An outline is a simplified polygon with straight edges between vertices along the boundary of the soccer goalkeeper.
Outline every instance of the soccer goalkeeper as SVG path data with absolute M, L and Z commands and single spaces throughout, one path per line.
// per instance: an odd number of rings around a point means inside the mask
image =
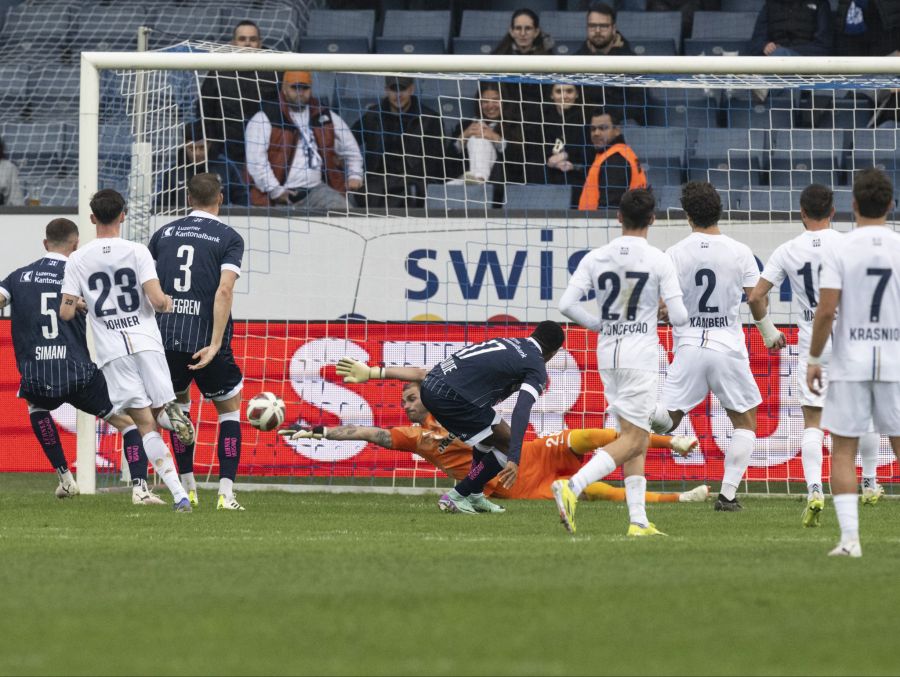
M 323 427 L 317 426 L 311 428 L 294 425 L 278 431 L 288 440 L 318 439 L 367 441 L 389 449 L 416 453 L 458 481 L 467 475 L 471 466 L 472 448 L 450 436 L 430 414 L 421 401 L 416 375 L 425 370 L 403 367 L 378 368 L 345 358 L 339 363 L 338 372 L 350 383 L 362 383 L 371 378 L 389 378 L 412 379 L 403 386 L 402 406 L 412 425 L 388 428 L 356 426 Z M 618 432 L 608 429 L 567 429 L 555 434 L 536 438 L 523 444 L 521 469 L 518 479 L 511 489 L 504 488 L 495 479 L 487 484 L 484 493 L 497 498 L 522 499 L 552 499 L 550 485 L 555 480 L 571 476 L 581 467 L 583 455 L 603 446 L 614 440 Z M 701 485 L 687 492 L 675 493 L 647 492 L 647 502 L 697 502 L 707 500 L 708 486 Z M 651 435 L 650 447 L 669 448 L 682 455 L 687 454 L 698 445 L 695 437 Z M 625 490 L 602 482 L 595 482 L 584 491 L 590 500 L 625 501 Z M 479 501 L 480 511 L 467 502 L 462 503 L 462 512 L 503 512 L 505 508 L 488 501 Z M 629 473 L 643 473 L 643 467 L 628 467 Z

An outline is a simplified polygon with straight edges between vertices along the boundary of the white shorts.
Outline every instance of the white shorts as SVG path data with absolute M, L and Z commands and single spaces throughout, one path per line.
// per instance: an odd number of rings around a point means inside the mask
M 827 374 L 827 366 L 822 364 L 822 379 L 821 388 L 822 394 L 818 395 L 811 392 L 807 384 L 807 370 L 808 366 L 805 361 L 801 360 L 798 363 L 797 373 L 799 402 L 801 406 L 823 408 L 828 385 Z
M 626 368 L 600 370 L 609 412 L 639 428 L 650 432 L 650 419 L 656 407 L 659 372 Z
M 662 398 L 667 410 L 688 412 L 705 400 L 711 390 L 727 410 L 743 413 L 759 405 L 762 401 L 761 394 L 751 372 L 748 359 L 737 353 L 727 353 L 692 345 L 683 345 L 676 350 L 674 360 L 669 367 Z
M 146 407 L 162 407 L 175 399 L 174 392 L 165 355 L 155 351 L 142 351 L 114 359 L 103 366 L 102 370 L 107 382 L 110 399 L 116 412 L 120 412 L 126 409 L 138 409 Z
M 835 434 L 846 437 L 859 437 L 871 431 L 874 422 L 874 429 L 883 435 L 892 436 L 900 436 L 900 382 L 836 381 L 830 384 L 826 395 L 821 426 Z

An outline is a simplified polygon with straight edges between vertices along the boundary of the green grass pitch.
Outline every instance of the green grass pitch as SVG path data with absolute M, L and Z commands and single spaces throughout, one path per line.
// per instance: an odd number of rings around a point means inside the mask
M 747 498 L 743 514 L 713 513 L 711 503 L 650 505 L 650 516 L 669 538 L 626 539 L 627 513 L 624 504 L 582 503 L 575 538 L 563 532 L 552 501 L 509 501 L 506 515 L 452 516 L 439 513 L 434 496 L 243 493 L 244 513 L 215 512 L 212 492 L 202 492 L 200 509 L 191 515 L 176 515 L 168 508 L 132 507 L 128 493 L 55 500 L 53 475 L 0 475 L 0 674 L 312 674 L 439 675 L 504 674 L 897 674 L 895 617 L 900 603 L 896 574 L 900 553 L 900 502 L 888 500 L 861 510 L 864 556 L 861 560 L 825 557 L 839 535 L 830 500 L 820 529 L 803 530 L 799 521 L 802 504 L 798 500 Z

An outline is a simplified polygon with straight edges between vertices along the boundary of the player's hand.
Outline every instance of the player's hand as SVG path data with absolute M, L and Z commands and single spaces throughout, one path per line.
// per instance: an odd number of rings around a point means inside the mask
M 358 384 L 367 382 L 369 379 L 384 378 L 384 369 L 380 367 L 371 367 L 365 363 L 359 361 L 349 357 L 343 357 L 338 362 L 336 366 L 336 371 L 339 376 L 342 376 L 345 383 L 353 383 Z
M 199 370 L 204 368 L 209 364 L 219 351 L 219 346 L 210 345 L 201 349 L 192 355 L 192 359 L 197 360 L 196 363 L 187 365 L 189 370 Z
M 298 423 L 292 425 L 278 430 L 277 433 L 286 440 L 318 439 L 322 439 L 326 438 L 328 430 L 326 427 L 319 425 L 320 426 L 307 427 L 303 426 Z
M 82 298 L 78 298 L 76 302 L 76 311 L 77 311 L 83 314 L 87 314 L 88 308 L 86 301 Z
M 782 332 L 778 332 L 776 336 L 771 338 L 771 340 L 764 339 L 764 343 L 767 349 L 771 352 L 777 352 L 786 346 L 786 338 Z
M 518 472 L 518 464 L 512 461 L 507 461 L 507 463 L 503 470 L 498 473 L 497 477 L 500 483 L 503 487 L 508 489 L 512 487 L 517 478 Z
M 822 395 L 823 383 L 822 384 L 823 375 L 822 366 L 819 364 L 807 365 L 807 383 L 808 387 L 813 394 L 818 395 Z
M 663 300 L 659 298 L 658 307 L 658 322 L 668 324 L 669 320 L 668 310 L 667 306 Z

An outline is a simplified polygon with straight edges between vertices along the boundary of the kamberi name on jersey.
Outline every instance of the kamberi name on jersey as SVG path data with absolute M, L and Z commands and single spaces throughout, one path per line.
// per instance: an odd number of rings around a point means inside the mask
M 625 336 L 643 334 L 647 334 L 649 330 L 649 324 L 646 322 L 625 322 L 627 323 L 609 324 L 602 324 L 598 333 L 604 336 L 616 336 L 620 337 Z
M 729 317 L 722 316 L 712 317 L 697 317 L 695 316 L 690 318 L 690 327 L 707 329 L 714 328 L 723 328 L 731 326 Z
M 202 231 L 199 226 L 180 225 L 178 226 L 171 226 L 164 229 L 161 237 L 191 238 L 200 239 L 212 242 L 219 243 L 221 238 Z
M 172 312 L 176 314 L 200 316 L 201 312 L 201 302 L 197 300 L 187 299 L 173 298 L 173 308 Z
M 50 360 L 67 359 L 67 345 L 44 345 L 35 347 L 35 360 Z
M 900 327 L 851 327 L 849 330 L 849 340 L 872 341 L 900 341 Z

